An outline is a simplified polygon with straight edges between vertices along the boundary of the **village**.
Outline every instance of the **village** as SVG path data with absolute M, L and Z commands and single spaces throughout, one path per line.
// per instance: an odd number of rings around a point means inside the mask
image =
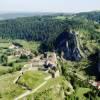
M 38 56 L 35 56 L 34 53 L 33 55 L 31 51 L 24 49 L 21 47 L 17 45 L 11 44 L 13 45 L 9 46 L 9 49 L 11 49 L 15 51 L 11 54 L 17 57 L 20 57 L 21 55 L 30 56 L 32 55 L 33 59 L 32 57 L 27 64 L 26 63 L 22 69 L 23 71 L 27 70 L 25 71 L 30 70 L 35 70 L 33 71 L 37 70 L 40 70 L 47 71 L 51 73 L 52 77 L 57 77 L 57 74 L 59 74 L 59 71 L 57 69 L 57 57 L 55 52 L 47 53 L 44 54 L 44 55 L 42 54 Z M 43 56 L 45 55 L 45 57 Z

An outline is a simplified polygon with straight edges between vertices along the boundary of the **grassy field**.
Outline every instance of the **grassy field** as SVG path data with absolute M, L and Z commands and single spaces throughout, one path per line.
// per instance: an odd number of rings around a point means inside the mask
M 57 89 L 57 87 L 53 88 L 55 89 L 51 89 L 45 90 L 37 94 L 36 93 L 33 95 L 31 95 L 27 97 L 24 98 L 27 100 L 33 100 L 34 97 L 34 100 L 64 100 L 61 95 L 61 93 L 62 91 L 59 92 Z
M 63 77 L 59 77 L 57 78 L 53 78 L 47 81 L 49 82 L 38 91 L 36 92 L 42 92 L 42 91 L 47 89 L 51 87 L 54 87 L 58 84 L 62 84 L 62 81 L 64 81 Z
M 40 45 L 40 42 L 36 42 L 30 41 L 30 42 L 22 40 L 17 40 L 13 41 L 16 42 L 24 46 L 23 47 L 23 48 L 28 49 L 34 52 L 34 51 L 38 51 L 37 50 Z
M 56 17 L 55 18 L 55 19 L 64 20 L 67 18 L 64 16 L 58 16 Z
M 5 41 L 0 39 L 0 57 L 5 51 L 6 53 L 7 48 L 12 44 L 8 42 L 3 42 Z
M 15 62 L 18 58 L 14 56 L 8 56 L 8 63 Z
M 17 96 L 24 92 L 26 90 L 23 89 L 19 86 L 13 83 L 13 82 L 15 79 L 19 74 L 18 72 L 11 74 L 7 74 L 0 77 L 0 100 L 12 100 Z
M 62 91 L 58 89 L 61 89 L 59 88 L 58 88 L 61 83 L 62 85 L 63 80 L 64 81 L 66 80 L 62 77 L 57 77 L 59 78 L 53 78 L 47 81 L 47 83 L 37 91 L 37 92 L 26 97 L 25 98 L 25 99 L 30 100 L 34 98 L 35 96 L 35 99 L 33 100 L 63 100 L 62 97 Z
M 14 55 L 10 55 L 10 56 L 7 55 L 9 53 L 9 50 L 8 49 L 9 49 L 9 47 L 12 44 L 11 41 L 10 42 L 5 40 L 2 40 L 0 39 L 0 75 L 6 74 L 10 72 L 11 73 L 11 72 L 14 72 L 17 71 L 17 68 L 18 70 L 21 69 L 24 66 L 24 64 L 26 64 L 27 63 L 27 61 L 23 61 L 23 60 L 21 60 L 19 57 L 15 57 Z M 7 55 L 7 58 L 8 60 L 7 60 L 7 65 L 6 66 L 3 65 L 2 61 L 1 61 L 1 57 L 2 55 Z M 11 51 L 12 52 L 13 50 Z M 26 43 L 28 43 L 26 42 Z M 24 44 L 25 45 L 25 44 Z M 28 45 L 28 44 L 27 44 Z
M 36 52 L 39 47 L 40 45 L 40 42 L 34 42 L 32 41 L 28 42 L 30 41 L 21 40 L 17 40 L 17 39 L 13 41 L 12 39 L 9 43 L 9 41 L 3 40 L 0 39 L 0 49 L 3 49 L 8 48 L 12 43 L 11 42 L 15 42 L 20 44 L 23 45 L 23 48 L 30 50 L 34 52 L 35 50 Z M 1 51 L 2 50 L 0 50 L 0 51 Z
M 5 66 L 1 66 L 0 64 L 0 75 L 2 75 L 8 73 L 8 72 L 11 68 L 12 67 Z
M 23 84 L 24 86 L 24 84 L 29 87 L 33 89 L 35 88 L 45 81 L 44 78 L 48 76 L 50 74 L 45 73 L 41 71 L 29 71 L 25 72 L 21 78 L 20 78 L 18 82 L 19 84 Z
M 27 62 L 21 62 L 15 63 L 14 61 L 13 66 L 4 66 L 0 65 L 0 76 L 5 74 L 15 72 L 21 69 Z
M 10 46 L 12 44 L 8 42 L 9 43 L 6 43 L 0 42 L 0 48 L 3 47 L 1 48 L 6 48 Z

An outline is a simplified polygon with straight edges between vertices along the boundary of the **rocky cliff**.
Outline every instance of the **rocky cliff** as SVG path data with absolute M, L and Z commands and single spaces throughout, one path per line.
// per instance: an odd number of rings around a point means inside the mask
M 61 52 L 61 56 L 65 59 L 68 60 L 77 61 L 81 59 L 82 57 L 81 53 L 80 52 L 80 43 L 79 43 L 77 35 L 79 35 L 73 31 L 65 31 L 59 35 L 56 39 L 55 46 L 56 46 L 56 50 Z
M 100 74 L 100 52 L 99 50 L 98 57 L 98 70 Z

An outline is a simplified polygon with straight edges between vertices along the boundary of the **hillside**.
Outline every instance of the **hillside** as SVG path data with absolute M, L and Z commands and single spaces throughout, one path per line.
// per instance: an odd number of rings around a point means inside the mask
M 17 18 L 16 14 L 12 19 L 0 21 L 0 100 L 23 100 L 21 99 L 30 100 L 86 100 L 100 100 L 100 56 L 100 21 L 99 16 L 100 18 L 100 12 L 85 12 L 87 13 L 67 14 L 46 14 L 48 15 L 42 14 L 36 16 L 28 17 Z
M 0 37 L 5 38 L 18 39 L 33 40 L 37 40 L 41 41 L 46 40 L 53 38 L 54 38 L 62 32 L 67 28 L 70 28 L 78 31 L 82 31 L 80 32 L 88 35 L 87 38 L 91 39 L 91 38 L 95 39 L 94 38 L 98 39 L 99 38 L 99 34 L 98 34 L 100 26 L 99 23 L 94 22 L 94 20 L 91 21 L 91 20 L 86 17 L 81 17 L 84 15 L 77 14 L 76 18 L 75 15 L 53 15 L 32 17 L 22 18 L 14 19 L 10 20 L 0 21 Z M 92 16 L 95 17 L 95 14 Z M 77 17 L 78 16 L 80 17 Z
M 92 11 L 88 13 L 89 12 L 87 12 L 76 14 L 76 18 L 77 17 L 79 16 L 80 18 L 80 16 L 86 18 L 90 20 L 96 21 L 96 22 L 100 23 L 100 11 Z

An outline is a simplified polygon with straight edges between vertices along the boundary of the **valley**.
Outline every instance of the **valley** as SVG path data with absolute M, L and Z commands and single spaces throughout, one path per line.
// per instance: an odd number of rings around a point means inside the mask
M 44 14 L 40 16 L 38 15 L 31 17 L 26 17 L 11 19 L 4 20 L 0 21 L 0 100 L 99 100 L 100 98 L 100 41 L 100 12 L 87 12 L 89 13 L 63 14 Z

